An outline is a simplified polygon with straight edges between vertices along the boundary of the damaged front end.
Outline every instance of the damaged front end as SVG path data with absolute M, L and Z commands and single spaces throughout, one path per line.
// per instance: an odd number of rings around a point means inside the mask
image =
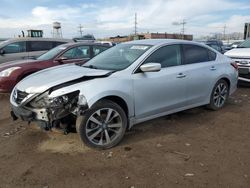
M 70 127 L 75 124 L 75 120 L 78 113 L 88 109 L 87 102 L 84 96 L 79 94 L 79 90 L 58 96 L 52 97 L 50 90 L 47 91 L 41 94 L 34 94 L 34 95 L 19 91 L 16 89 L 14 90 L 11 96 L 12 111 L 11 114 L 14 121 L 18 118 L 29 122 L 33 121 L 37 122 L 40 127 L 46 130 L 50 130 L 53 128 L 62 128 L 65 132 Z

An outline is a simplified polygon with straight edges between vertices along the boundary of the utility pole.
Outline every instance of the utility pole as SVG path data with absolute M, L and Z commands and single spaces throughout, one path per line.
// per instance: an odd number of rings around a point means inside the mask
M 185 33 L 185 26 L 187 23 L 184 18 L 181 22 L 173 22 L 172 24 L 177 26 L 182 25 L 181 32 L 182 39 L 186 38 L 184 37 Z
M 83 35 L 83 29 L 82 31 L 83 27 L 81 24 L 80 24 L 78 28 L 79 28 L 80 36 L 81 38 Z
M 226 30 L 227 26 L 225 25 L 224 24 L 223 31 L 223 39 L 226 40 Z
M 179 23 L 182 25 L 182 38 L 184 41 L 185 28 L 185 26 L 187 23 L 183 18 L 182 22 Z
M 137 33 L 137 23 L 138 25 L 137 20 L 137 13 L 135 13 L 135 17 L 134 26 L 134 34 L 136 37 Z

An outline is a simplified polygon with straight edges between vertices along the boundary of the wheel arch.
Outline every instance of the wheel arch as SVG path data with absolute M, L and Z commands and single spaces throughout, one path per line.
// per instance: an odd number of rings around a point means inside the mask
M 119 96 L 115 95 L 108 95 L 110 96 L 105 96 L 96 101 L 96 103 L 102 100 L 109 100 L 119 105 L 124 111 L 127 117 L 129 117 L 129 110 L 128 105 L 126 101 L 126 100 Z
M 223 76 L 221 77 L 217 80 L 215 84 L 220 80 L 222 80 L 226 81 L 227 85 L 228 84 L 229 91 L 230 93 L 231 85 L 231 81 L 230 80 L 227 76 Z
M 231 84 L 230 79 L 226 78 L 228 77 L 225 77 L 221 78 L 221 79 L 226 81 L 228 85 L 228 86 L 230 90 Z

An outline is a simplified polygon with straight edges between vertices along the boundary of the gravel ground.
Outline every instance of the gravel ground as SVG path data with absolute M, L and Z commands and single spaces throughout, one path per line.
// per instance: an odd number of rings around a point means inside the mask
M 71 133 L 67 136 L 51 132 L 40 131 L 34 124 L 29 125 L 20 121 L 13 122 L 9 116 L 9 108 L 8 95 L 0 95 L 0 188 L 17 187 L 45 188 L 80 187 L 123 187 L 127 188 L 152 187 L 204 187 L 215 188 L 219 187 L 226 188 L 250 187 L 250 88 L 239 88 L 222 110 L 216 112 L 207 110 L 203 107 L 190 110 L 156 119 L 136 126 L 127 134 L 121 144 L 109 150 L 99 151 L 88 148 L 82 144 L 76 133 Z

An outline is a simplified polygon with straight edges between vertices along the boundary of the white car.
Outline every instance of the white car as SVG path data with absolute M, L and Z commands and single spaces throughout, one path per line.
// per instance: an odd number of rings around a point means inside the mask
M 119 143 L 127 130 L 136 124 L 162 116 L 199 106 L 206 105 L 213 110 L 217 110 L 223 107 L 229 96 L 236 90 L 238 77 L 237 65 L 229 58 L 209 47 L 201 44 L 189 41 L 177 40 L 152 39 L 122 43 L 103 52 L 83 65 L 65 65 L 43 70 L 27 77 L 17 84 L 10 97 L 13 119 L 19 118 L 26 121 L 34 121 L 47 130 L 64 124 L 75 125 L 76 129 L 84 143 L 93 147 L 105 149 L 112 147 Z
M 224 54 L 225 55 L 231 58 L 238 64 L 239 68 L 239 80 L 241 81 L 250 83 L 250 39 L 247 40 L 241 44 L 236 48 L 229 51 Z

